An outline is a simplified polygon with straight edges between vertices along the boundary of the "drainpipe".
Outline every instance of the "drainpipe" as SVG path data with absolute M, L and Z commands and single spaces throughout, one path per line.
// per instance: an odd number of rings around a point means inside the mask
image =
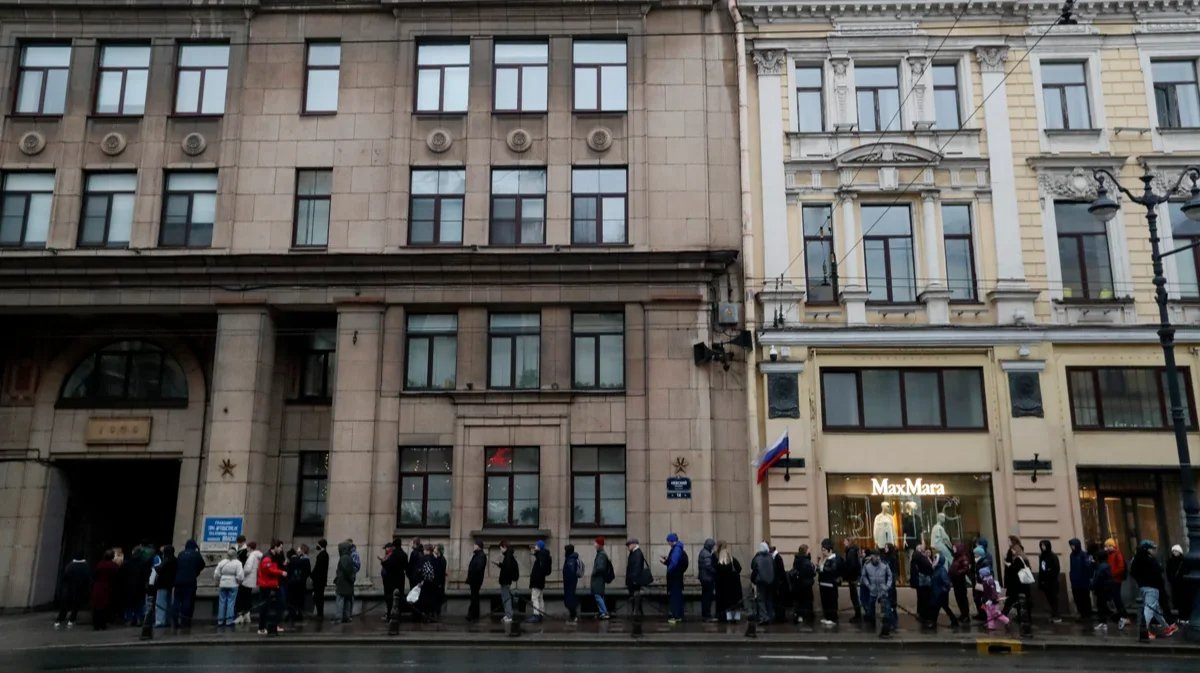
M 738 102 L 737 113 L 738 121 L 739 167 L 742 237 L 741 256 L 744 279 L 755 278 L 755 258 L 750 167 L 750 143 L 746 44 L 743 18 L 737 6 L 737 0 L 728 0 L 727 7 L 734 25 Z M 758 434 L 758 378 L 756 373 L 757 347 L 747 348 L 746 371 L 746 381 L 747 439 L 750 455 L 756 455 L 761 443 Z M 750 485 L 750 507 L 752 514 L 752 538 L 746 542 L 764 539 L 763 498 L 756 485 Z M 755 299 L 747 281 L 743 285 L 746 324 L 753 329 L 757 318 Z M 749 475 L 749 460 L 744 467 Z

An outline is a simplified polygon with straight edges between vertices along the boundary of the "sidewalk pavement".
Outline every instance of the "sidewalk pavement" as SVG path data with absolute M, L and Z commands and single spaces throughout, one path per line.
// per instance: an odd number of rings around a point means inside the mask
M 510 636 L 498 618 L 471 624 L 459 617 L 448 617 L 437 625 L 401 621 L 399 636 L 388 636 L 388 625 L 376 611 L 359 616 L 350 624 L 303 622 L 272 638 L 256 634 L 256 625 L 241 625 L 231 629 L 218 629 L 210 622 L 201 622 L 188 629 L 156 629 L 153 640 L 141 641 L 139 628 L 116 626 L 97 632 L 85 621 L 70 629 L 55 630 L 53 612 L 0 616 L 0 650 L 217 644 L 233 645 L 373 644 L 393 644 L 437 646 L 604 647 L 704 646 L 807 649 L 864 647 L 917 649 L 942 647 L 975 650 L 980 640 L 1019 640 L 1024 650 L 1109 650 L 1200 654 L 1200 643 L 1185 642 L 1182 632 L 1171 638 L 1162 638 L 1150 643 L 1139 643 L 1134 624 L 1121 631 L 1113 623 L 1107 632 L 1095 633 L 1088 623 L 1035 621 L 1033 637 L 1020 638 L 1016 624 L 990 633 L 978 625 L 954 630 L 944 625 L 935 632 L 923 631 L 910 615 L 901 615 L 899 630 L 888 639 L 879 639 L 873 631 L 845 622 L 833 627 L 781 624 L 757 628 L 757 638 L 746 638 L 747 624 L 705 624 L 696 619 L 672 626 L 659 617 L 645 617 L 642 636 L 633 637 L 634 622 L 626 617 L 605 621 L 582 619 L 575 625 L 553 617 L 540 624 L 520 624 L 519 636 Z

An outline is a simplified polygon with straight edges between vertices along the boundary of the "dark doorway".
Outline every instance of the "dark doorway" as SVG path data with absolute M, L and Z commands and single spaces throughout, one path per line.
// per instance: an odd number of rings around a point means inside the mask
M 157 545 L 172 542 L 179 478 L 180 462 L 176 460 L 100 460 L 62 461 L 56 463 L 66 476 L 68 495 L 63 534 L 61 568 L 73 554 L 82 551 L 90 562 L 96 561 L 105 549 L 120 546 L 127 552 L 146 537 Z

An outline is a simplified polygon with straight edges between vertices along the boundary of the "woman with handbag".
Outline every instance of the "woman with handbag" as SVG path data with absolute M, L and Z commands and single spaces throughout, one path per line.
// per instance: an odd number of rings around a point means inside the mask
M 1032 616 L 1032 587 L 1036 582 L 1036 578 L 1028 561 L 1022 543 L 1016 535 L 1009 535 L 1010 544 L 1004 560 L 1005 566 L 1004 574 L 1006 595 L 1001 612 L 1007 617 L 1014 604 L 1018 607 L 1018 623 L 1030 623 Z

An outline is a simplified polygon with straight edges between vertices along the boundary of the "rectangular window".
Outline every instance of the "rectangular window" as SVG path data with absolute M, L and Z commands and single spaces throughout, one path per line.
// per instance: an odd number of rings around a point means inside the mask
M 910 303 L 916 301 L 916 282 L 910 208 L 906 205 L 862 205 L 861 212 L 864 251 L 866 260 L 868 301 L 884 303 Z
M 125 247 L 129 244 L 133 219 L 134 202 L 137 182 L 137 173 L 94 173 L 86 175 L 82 219 L 78 240 L 79 247 Z
M 469 42 L 421 44 L 417 46 L 417 73 L 416 112 L 436 113 L 441 112 L 463 112 L 467 110 L 469 84 L 470 46 Z
M 961 113 L 960 98 L 958 83 L 958 67 L 954 64 L 943 64 L 932 66 L 935 113 L 935 127 L 939 129 L 958 129 L 961 124 Z
M 1114 298 L 1114 288 L 1106 225 L 1093 217 L 1088 211 L 1089 203 L 1065 202 L 1055 202 L 1054 209 L 1061 270 L 1063 298 L 1068 299 L 1093 299 L 1108 300 Z
M 178 172 L 167 174 L 162 225 L 160 233 L 160 247 L 207 247 L 211 245 L 215 215 L 218 177 L 216 172 Z
M 898 130 L 901 126 L 899 110 L 900 101 L 899 92 L 899 75 L 896 67 L 888 66 L 857 66 L 855 70 L 856 99 L 858 106 L 858 121 L 859 131 L 866 132 Z
M 572 496 L 572 525 L 594 527 L 622 527 L 626 524 L 625 471 L 625 446 L 574 446 L 571 450 Z
M 486 510 L 485 525 L 491 527 L 536 527 L 539 523 L 539 491 L 540 453 L 538 447 L 490 447 L 485 449 Z
M 1197 86 L 1196 60 L 1156 60 L 1151 63 L 1154 91 L 1159 128 L 1200 128 L 1200 90 Z
M 1042 83 L 1046 129 L 1091 129 L 1090 109 L 1088 97 L 1088 88 L 1084 62 L 1045 63 L 1041 64 Z
M 298 492 L 294 534 L 299 535 L 319 536 L 323 534 L 327 503 L 329 471 L 329 453 L 322 451 L 306 451 L 299 454 Z
M 306 57 L 306 70 L 303 112 L 311 114 L 337 113 L 340 79 L 340 66 L 341 46 L 339 42 L 321 42 L 307 42 Z
M 802 210 L 802 219 L 806 276 L 806 304 L 828 304 L 836 302 L 838 293 L 836 276 L 833 271 L 834 259 L 834 244 L 832 224 L 832 207 L 826 203 L 821 205 L 803 205 Z
M 1200 246 L 1174 256 L 1177 275 L 1177 290 L 1180 296 L 1191 299 L 1200 298 L 1200 278 L 1197 273 L 1200 268 Z M 1182 213 L 1183 202 L 1171 201 L 1167 205 L 1174 246 L 1179 247 L 1200 244 L 1200 223 L 1193 221 Z
M 127 45 L 107 44 L 101 46 L 97 77 L 94 112 L 98 115 L 133 116 L 144 114 L 147 91 L 151 49 L 149 45 Z
M 30 45 L 21 46 L 14 113 L 21 115 L 62 115 L 65 109 L 71 53 L 71 47 L 67 45 Z
M 397 520 L 400 527 L 437 528 L 449 528 L 451 519 L 451 503 L 452 447 L 400 447 L 400 476 Z
M 574 105 L 575 111 L 625 111 L 627 107 L 627 46 L 625 40 L 577 40 L 573 43 Z
M 427 315 L 409 315 L 407 321 L 407 341 L 406 390 L 454 390 L 456 379 L 457 334 L 458 322 L 456 314 L 431 314 Z
M 301 400 L 320 403 L 330 403 L 335 382 L 336 352 L 336 329 L 318 330 L 305 338 L 301 363 L 300 389 L 298 398 Z
M 574 313 L 573 318 L 573 387 L 577 389 L 595 389 L 618 390 L 624 388 L 624 316 L 620 313 Z
M 1165 369 L 1160 367 L 1082 368 L 1068 367 L 1067 372 L 1073 424 L 1074 429 L 1107 430 L 1153 429 L 1166 431 L 1172 427 Z M 1193 420 L 1195 416 L 1193 397 L 1187 367 L 1181 367 L 1178 372 L 1180 389 L 1183 399 L 1185 424 L 1194 431 Z
M 823 369 L 821 373 L 823 418 L 826 430 L 866 430 L 965 431 L 986 429 L 982 370 L 977 368 L 913 368 L 895 369 L 868 368 L 864 369 Z
M 797 105 L 798 123 L 797 127 L 799 132 L 824 132 L 823 68 L 819 66 L 798 66 L 795 68 L 797 91 Z
M 491 221 L 489 238 L 492 245 L 542 245 L 545 240 L 546 172 L 544 168 L 535 169 L 493 168 L 492 173 Z
M 463 232 L 463 215 L 465 184 L 465 169 L 413 169 L 411 176 L 411 191 L 409 239 L 409 245 L 461 245 Z
M 27 172 L 4 173 L 2 201 L 0 205 L 0 247 L 43 247 L 46 243 L 49 230 L 55 173 Z
M 498 112 L 543 112 L 547 111 L 548 81 L 548 44 L 544 42 L 496 42 L 494 46 L 494 110 Z
M 224 114 L 229 60 L 229 46 L 225 44 L 202 44 L 191 43 L 179 45 L 176 86 L 175 113 L 179 115 L 219 115 Z
M 540 315 L 536 313 L 519 314 L 492 314 L 489 318 L 489 387 L 501 389 L 537 389 L 540 385 Z
M 624 244 L 627 240 L 627 170 L 623 168 L 574 168 L 572 172 L 572 243 L 580 245 Z
M 968 204 L 943 204 L 941 208 L 947 283 L 953 301 L 977 301 L 977 292 L 973 240 L 973 227 L 971 209 Z
M 299 169 L 296 175 L 296 200 L 294 212 L 294 235 L 293 246 L 298 247 L 311 247 L 322 248 L 327 246 L 330 217 L 332 174 L 332 169 Z

